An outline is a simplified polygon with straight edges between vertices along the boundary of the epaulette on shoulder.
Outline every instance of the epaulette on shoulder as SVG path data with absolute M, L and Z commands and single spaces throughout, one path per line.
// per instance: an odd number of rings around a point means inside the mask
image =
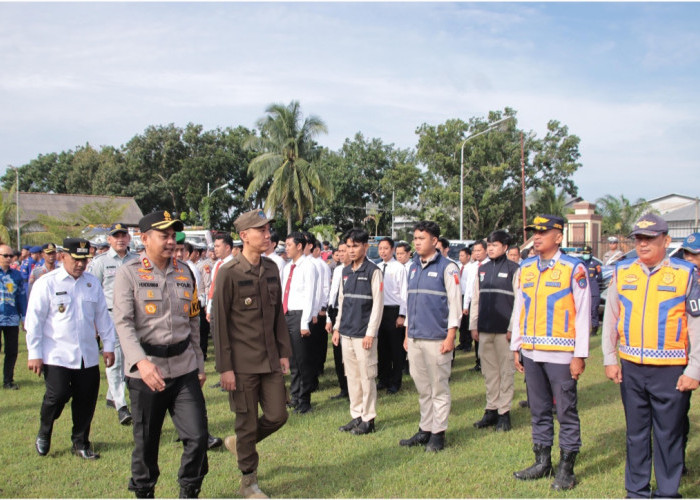
M 694 264 L 691 263 L 682 259 L 679 259 L 674 257 L 670 257 L 669 260 L 669 265 L 674 268 L 678 269 L 683 268 L 690 272 L 692 271 Z

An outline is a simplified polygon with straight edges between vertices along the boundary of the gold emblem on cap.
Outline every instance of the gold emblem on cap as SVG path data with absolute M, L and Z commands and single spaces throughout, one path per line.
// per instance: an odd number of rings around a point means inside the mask
M 80 244 L 79 242 L 80 248 L 85 248 L 87 244 L 85 241 L 81 241 Z
M 246 306 L 250 306 L 252 303 L 252 298 L 248 297 L 244 300 L 244 302 Z
M 167 211 L 165 211 L 163 215 L 165 221 L 172 221 L 172 219 L 171 214 Z
M 688 243 L 691 243 L 695 241 L 695 236 L 693 235 L 689 235 L 687 239 Z
M 120 224 L 116 224 L 115 227 L 115 229 L 122 229 L 122 225 Z
M 645 229 L 651 226 L 655 225 L 655 222 L 644 220 L 640 220 L 636 225 L 638 228 Z
M 550 221 L 549 220 L 548 218 L 543 218 L 545 217 L 537 216 L 533 221 L 534 224 L 545 224 Z

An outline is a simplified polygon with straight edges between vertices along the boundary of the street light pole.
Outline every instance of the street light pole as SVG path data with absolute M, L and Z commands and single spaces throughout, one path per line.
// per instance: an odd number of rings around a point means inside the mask
M 207 206 L 206 229 L 211 229 L 210 226 L 210 197 L 218 190 L 228 186 L 230 184 L 230 180 L 224 184 L 218 187 L 211 191 L 210 190 L 210 182 L 207 183 Z
M 460 230 L 459 232 L 460 240 L 463 240 L 463 205 L 464 173 L 464 145 L 470 140 L 487 133 L 493 130 L 503 123 L 515 117 L 509 116 L 493 123 L 486 129 L 480 132 L 469 135 L 464 140 L 461 145 L 460 175 Z

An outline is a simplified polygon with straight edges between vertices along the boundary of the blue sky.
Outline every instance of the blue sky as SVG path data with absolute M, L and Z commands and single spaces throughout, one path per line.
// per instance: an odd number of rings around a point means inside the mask
M 207 129 L 241 125 L 252 128 L 269 103 L 299 100 L 305 113 L 319 115 L 327 124 L 330 132 L 318 142 L 335 150 L 357 131 L 403 148 L 416 146 L 415 130 L 421 123 L 439 124 L 450 118 L 470 119 L 507 106 L 518 110 L 519 127 L 544 135 L 547 121 L 556 118 L 581 138 L 582 167 L 575 176 L 580 195 L 590 201 L 609 193 L 651 199 L 671 192 L 699 196 L 700 74 L 700 3 L 393 3 L 0 3 L 0 168 L 23 164 L 40 154 L 70 149 L 83 144 L 120 146 L 150 125 L 200 123 Z

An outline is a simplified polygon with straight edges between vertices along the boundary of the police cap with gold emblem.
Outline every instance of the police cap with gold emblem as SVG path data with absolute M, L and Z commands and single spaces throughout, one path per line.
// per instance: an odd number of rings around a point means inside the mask
M 112 236 L 118 233 L 123 233 L 128 234 L 128 229 L 126 225 L 122 223 L 116 222 L 116 223 L 112 224 L 108 232 L 108 236 Z
M 139 220 L 139 228 L 142 233 L 153 229 L 162 231 L 172 227 L 176 232 L 184 230 L 184 225 L 182 221 L 173 217 L 171 213 L 167 211 L 159 211 L 148 214 Z
M 632 231 L 629 236 L 643 235 L 644 236 L 655 237 L 659 235 L 668 233 L 668 225 L 664 219 L 657 215 L 652 213 L 647 213 L 641 217 L 635 224 Z
M 695 232 L 686 237 L 681 247 L 683 250 L 695 255 L 700 254 L 700 232 Z
M 559 216 L 553 215 L 543 214 L 545 215 L 539 215 L 535 217 L 532 224 L 526 226 L 526 229 L 536 231 L 546 231 L 552 229 L 557 229 L 563 231 L 565 222 L 566 223 L 565 219 Z
M 57 249 L 54 243 L 47 243 L 42 246 L 42 248 L 44 253 L 49 254 L 55 253 Z
M 63 251 L 68 254 L 75 259 L 86 259 L 90 257 L 90 243 L 88 240 L 80 238 L 65 238 L 63 241 Z
M 262 227 L 269 223 L 273 223 L 274 219 L 268 219 L 262 209 L 255 209 L 239 216 L 234 222 L 237 233 L 248 229 Z

